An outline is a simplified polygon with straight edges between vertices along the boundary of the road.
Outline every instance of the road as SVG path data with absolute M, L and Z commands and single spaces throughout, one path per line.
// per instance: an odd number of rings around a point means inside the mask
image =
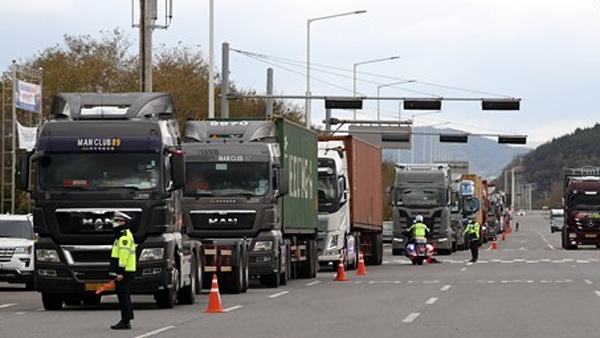
M 597 315 L 600 304 L 600 253 L 594 248 L 566 251 L 560 248 L 560 233 L 551 234 L 546 214 L 539 211 L 518 218 L 521 230 L 507 235 L 505 241 L 498 237 L 497 250 L 491 250 L 492 243 L 487 243 L 481 249 L 479 263 L 466 263 L 470 256 L 466 251 L 439 257 L 443 263 L 413 267 L 404 257 L 392 256 L 387 246 L 383 266 L 367 266 L 368 276 L 359 277 L 348 271 L 349 282 L 332 282 L 334 272 L 321 272 L 314 280 L 292 280 L 287 286 L 273 289 L 256 286 L 243 295 L 221 295 L 223 306 L 227 312 L 222 314 L 205 314 L 209 294 L 204 293 L 196 304 L 165 310 L 156 309 L 153 298 L 144 296 L 134 296 L 136 318 L 130 331 L 111 332 L 109 326 L 119 319 L 116 297 L 104 297 L 100 307 L 66 307 L 60 311 L 43 311 L 39 293 L 23 291 L 19 286 L 0 284 L 0 337 L 154 337 L 167 338 L 201 336 L 206 337 L 371 337 L 529 337 L 597 337 L 600 327 Z

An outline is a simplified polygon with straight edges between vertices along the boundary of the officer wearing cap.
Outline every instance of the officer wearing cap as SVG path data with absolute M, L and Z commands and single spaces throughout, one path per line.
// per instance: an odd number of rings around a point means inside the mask
M 471 254 L 472 258 L 469 262 L 477 262 L 478 258 L 478 251 L 480 244 L 480 238 L 481 234 L 480 229 L 480 225 L 475 219 L 474 215 L 470 215 L 466 218 L 468 220 L 466 225 L 465 232 L 467 235 L 470 242 L 469 245 L 471 250 Z
M 113 229 L 115 233 L 115 240 L 111 252 L 110 269 L 109 274 L 115 277 L 115 286 L 121 311 L 121 320 L 115 325 L 111 326 L 111 329 L 131 329 L 130 321 L 134 318 L 133 311 L 130 295 L 130 287 L 136 271 L 136 253 L 134 239 L 130 229 L 130 225 L 131 217 L 124 213 L 116 211 L 113 217 Z

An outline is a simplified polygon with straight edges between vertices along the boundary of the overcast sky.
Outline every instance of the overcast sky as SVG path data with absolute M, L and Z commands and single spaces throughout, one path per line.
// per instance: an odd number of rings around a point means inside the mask
M 475 133 L 528 135 L 528 146 L 534 147 L 551 139 L 597 123 L 600 103 L 597 98 L 600 87 L 600 1 L 588 0 L 215 0 L 215 68 L 221 70 L 221 44 L 228 41 L 233 49 L 268 55 L 266 62 L 237 53 L 231 53 L 231 77 L 238 87 L 255 89 L 263 94 L 266 83 L 266 68 L 273 67 L 276 94 L 304 95 L 306 90 L 307 19 L 360 10 L 367 13 L 314 21 L 311 25 L 311 87 L 313 95 L 352 95 L 354 64 L 398 55 L 401 59 L 358 65 L 357 92 L 367 96 L 377 96 L 378 85 L 381 96 L 425 97 L 429 94 L 450 98 L 514 97 L 522 99 L 520 112 L 482 112 L 478 102 L 445 102 L 440 113 L 415 117 L 416 126 L 438 124 Z M 64 34 L 100 36 L 100 32 L 120 28 L 127 33 L 134 44 L 138 44 L 138 30 L 131 27 L 132 0 L 29 0 L 0 2 L 0 16 L 3 41 L 0 53 L 0 66 L 8 68 L 12 59 L 25 60 L 48 47 L 62 43 Z M 174 46 L 179 42 L 201 50 L 204 56 L 208 56 L 209 26 L 208 20 L 209 0 L 174 0 L 174 16 L 169 30 L 154 31 L 154 43 Z M 399 102 L 381 101 L 380 105 L 381 119 L 398 119 Z M 357 117 L 361 119 L 376 119 L 377 103 L 369 100 Z M 323 119 L 323 102 L 315 101 L 312 107 L 314 124 Z M 352 118 L 352 112 L 336 111 L 335 117 Z M 404 80 L 416 81 L 396 86 L 383 86 Z M 136 20 L 139 10 L 139 0 L 133 0 Z M 402 118 L 410 118 L 415 112 L 403 111 Z M 158 0 L 160 8 L 166 0 Z M 303 108 L 303 101 L 296 101 Z

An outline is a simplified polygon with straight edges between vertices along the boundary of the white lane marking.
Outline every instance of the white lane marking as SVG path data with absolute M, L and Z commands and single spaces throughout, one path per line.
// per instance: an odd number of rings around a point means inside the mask
M 450 289 L 451 287 L 451 285 L 447 285 L 443 286 L 440 290 L 441 291 L 446 291 Z
M 516 259 L 513 261 L 518 262 L 523 262 L 526 260 L 524 259 Z
M 556 250 L 549 242 L 543 234 L 539 232 L 537 232 L 542 238 L 550 249 L 554 251 L 556 251 Z
M 468 266 L 473 265 L 473 262 L 468 262 L 466 265 Z
M 525 262 L 528 264 L 532 264 L 539 263 L 539 261 L 535 260 L 526 260 Z
M 419 313 L 411 313 L 402 321 L 406 323 L 410 323 L 412 322 L 421 314 Z
M 463 272 L 467 270 L 467 268 L 461 268 L 461 270 L 459 271 Z
M 6 308 L 17 305 L 16 303 L 8 303 L 6 304 L 0 305 L 0 309 L 5 308 Z
M 587 263 L 591 263 L 589 261 L 585 260 L 578 260 L 575 262 L 579 263 L 583 263 L 583 264 Z
M 425 304 L 426 304 L 430 305 L 435 303 L 438 299 L 439 298 L 432 297 L 434 298 L 429 298 L 431 299 L 427 300 Z
M 383 263 L 381 264 L 385 264 L 383 265 L 388 264 L 391 262 L 386 260 L 381 262 Z
M 596 290 L 595 292 L 598 297 L 600 297 L 600 291 L 598 291 Z
M 591 280 L 585 279 L 584 282 L 589 285 L 592 285 L 593 283 Z
M 223 310 L 225 312 L 229 312 L 239 309 L 244 307 L 241 305 L 237 305 Z
M 36 311 L 45 311 L 45 309 L 43 308 L 40 308 L 36 309 Z
M 168 326 L 149 332 L 145 334 L 134 337 L 135 338 L 145 338 L 153 336 L 168 330 L 175 328 L 175 326 Z
M 282 296 L 286 294 L 290 293 L 290 291 L 282 291 L 284 292 L 280 292 L 275 294 L 270 295 L 269 298 L 274 298 Z
M 22 315 L 26 313 L 24 312 L 17 312 L 13 314 L 17 315 Z
M 438 280 L 432 280 L 430 281 L 424 281 L 421 283 L 426 284 L 437 284 L 441 282 Z
M 566 258 L 562 260 L 565 262 L 572 262 L 575 260 L 571 258 Z
M 551 259 L 541 259 L 540 262 L 551 262 Z
M 314 282 L 307 283 L 306 286 L 311 286 L 321 283 L 321 281 L 312 281 Z

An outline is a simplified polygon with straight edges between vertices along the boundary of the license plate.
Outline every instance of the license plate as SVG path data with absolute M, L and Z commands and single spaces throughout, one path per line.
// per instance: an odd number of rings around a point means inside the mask
M 85 283 L 85 291 L 96 291 L 103 287 L 104 283 Z M 113 283 L 105 290 L 108 291 L 114 291 L 115 289 L 114 283 Z
M 598 236 L 595 234 L 585 234 L 585 237 L 588 238 L 595 238 Z

